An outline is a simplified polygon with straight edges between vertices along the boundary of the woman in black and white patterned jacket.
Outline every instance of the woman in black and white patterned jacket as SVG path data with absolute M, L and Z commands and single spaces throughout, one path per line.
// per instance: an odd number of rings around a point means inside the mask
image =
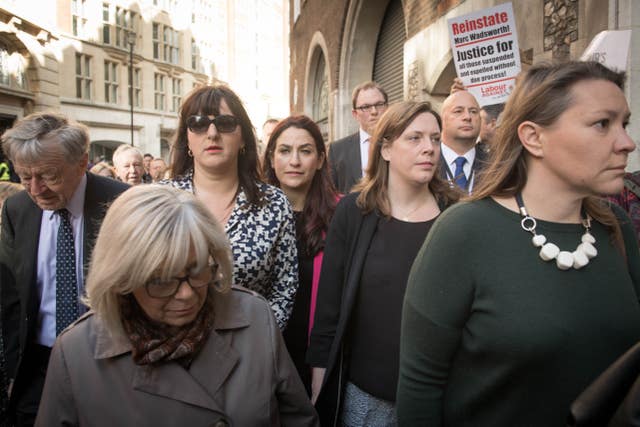
M 281 190 L 261 182 L 254 129 L 240 99 L 231 89 L 223 85 L 198 87 L 183 101 L 179 115 L 179 126 L 172 146 L 171 165 L 171 179 L 161 182 L 194 193 L 208 208 L 217 220 L 223 224 L 231 244 L 234 260 L 233 284 L 244 286 L 261 294 L 266 298 L 273 310 L 280 328 L 284 329 L 290 314 L 298 285 L 297 256 L 294 219 L 291 207 Z

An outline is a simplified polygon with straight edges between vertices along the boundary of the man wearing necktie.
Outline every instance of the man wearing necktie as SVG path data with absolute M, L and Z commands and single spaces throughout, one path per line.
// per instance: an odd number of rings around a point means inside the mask
M 33 425 L 45 377 L 49 354 L 58 334 L 86 310 L 79 300 L 83 293 L 86 270 L 101 221 L 106 212 L 107 204 L 128 188 L 127 184 L 86 172 L 88 160 L 89 136 L 86 127 L 53 113 L 37 113 L 23 119 L 2 135 L 2 149 L 13 163 L 25 190 L 6 200 L 2 212 L 2 230 L 0 240 L 0 292 L 1 325 L 9 383 L 9 418 L 17 426 Z
M 440 176 L 449 180 L 453 185 L 457 185 L 463 192 L 468 193 L 472 191 L 473 186 L 477 183 L 478 175 L 484 164 L 486 155 L 485 151 L 476 149 L 476 142 L 480 129 L 480 108 L 474 96 L 466 90 L 458 90 L 447 97 L 442 106 L 442 136 L 441 153 Z

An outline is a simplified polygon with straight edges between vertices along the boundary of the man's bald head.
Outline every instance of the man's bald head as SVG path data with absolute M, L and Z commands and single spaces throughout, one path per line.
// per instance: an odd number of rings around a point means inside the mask
M 442 140 L 449 147 L 461 155 L 473 148 L 480 130 L 480 108 L 478 102 L 472 94 L 465 90 L 454 92 L 445 99 L 442 106 L 442 121 L 443 125 Z

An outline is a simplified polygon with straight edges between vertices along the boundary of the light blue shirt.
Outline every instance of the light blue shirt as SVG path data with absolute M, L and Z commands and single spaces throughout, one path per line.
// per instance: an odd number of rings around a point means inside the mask
M 40 299 L 40 308 L 38 318 L 37 343 L 51 348 L 56 338 L 56 254 L 57 234 L 60 223 L 60 216 L 54 211 L 43 209 L 39 239 L 37 261 L 37 283 Z M 83 259 L 84 214 L 83 212 L 87 177 L 84 174 L 80 182 L 66 207 L 70 214 L 70 220 L 73 232 L 76 264 L 76 274 L 78 286 L 78 296 L 84 292 Z M 84 311 L 81 303 L 79 313 Z

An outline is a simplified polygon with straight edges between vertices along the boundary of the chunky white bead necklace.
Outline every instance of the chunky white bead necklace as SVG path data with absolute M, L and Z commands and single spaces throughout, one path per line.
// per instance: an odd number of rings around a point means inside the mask
M 545 261 L 556 260 L 557 267 L 562 270 L 566 270 L 572 268 L 579 269 L 587 265 L 591 259 L 598 255 L 597 249 L 594 247 L 596 240 L 590 232 L 591 224 L 591 218 L 587 213 L 582 220 L 582 224 L 586 232 L 582 235 L 581 242 L 573 252 L 565 251 L 561 251 L 558 246 L 548 241 L 544 235 L 536 233 L 537 221 L 528 214 L 523 202 L 521 194 L 517 192 L 516 199 L 522 217 L 521 224 L 522 228 L 533 235 L 532 242 L 535 247 L 540 247 L 539 256 Z

